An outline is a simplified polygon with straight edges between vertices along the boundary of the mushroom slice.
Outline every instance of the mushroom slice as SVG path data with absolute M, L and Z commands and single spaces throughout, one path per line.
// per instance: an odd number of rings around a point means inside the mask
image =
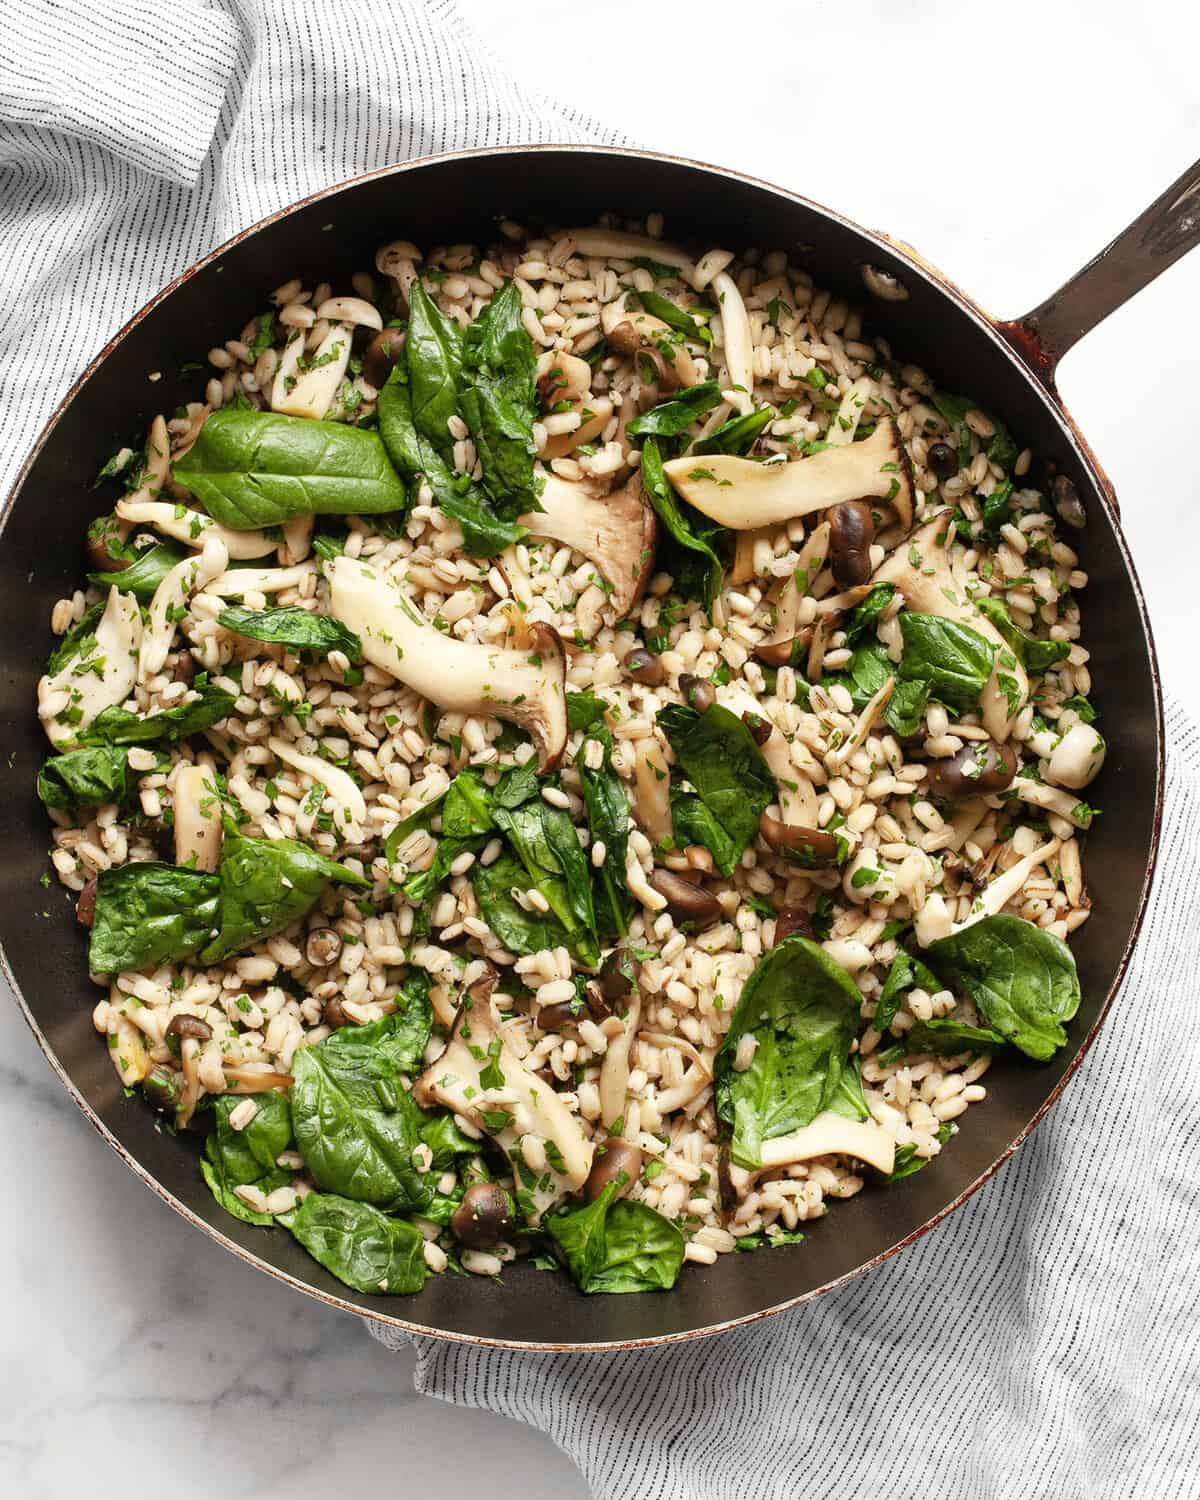
M 198 557 L 189 558 L 169 570 L 155 592 L 148 611 L 148 621 L 142 636 L 138 659 L 138 680 L 144 682 L 162 669 L 174 638 L 177 612 L 185 607 L 191 594 L 205 588 L 224 573 L 228 562 L 228 552 L 219 537 L 209 534 Z
M 1095 812 L 1075 794 L 1026 777 L 1017 776 L 1012 783 L 1012 790 L 1020 800 L 1060 816 L 1082 829 L 1089 828 Z
M 627 293 L 603 307 L 601 314 L 601 327 L 613 348 L 626 355 L 636 355 L 640 349 L 658 355 L 654 365 L 667 373 L 656 382 L 667 388 L 695 386 L 700 380 L 700 374 L 691 355 L 683 346 L 679 334 L 661 319 L 643 311 L 627 309 Z
M 208 515 L 169 502 L 126 499 L 117 502 L 115 513 L 124 520 L 137 524 L 146 524 L 192 548 L 201 549 L 209 536 L 216 536 L 222 541 L 231 560 L 246 560 L 267 556 L 275 551 L 278 543 L 261 530 L 236 531 L 221 525 Z
M 142 636 L 142 625 L 138 601 L 132 593 L 122 593 L 114 586 L 109 593 L 107 604 L 94 633 L 94 645 L 87 651 L 74 656 L 53 676 L 43 676 L 38 685 L 38 714 L 54 747 L 61 748 L 74 742 L 79 730 L 86 728 L 104 709 L 125 701 L 137 679 L 136 663 Z
M 349 828 L 363 829 L 367 819 L 367 809 L 362 793 L 354 781 L 346 772 L 319 756 L 302 754 L 289 742 L 272 735 L 268 740 L 268 747 L 277 759 L 310 776 L 319 784 L 324 786 L 338 805 L 340 830 L 344 836 Z
M 796 566 L 785 582 L 776 602 L 775 630 L 770 638 L 759 643 L 755 650 L 760 659 L 775 667 L 790 663 L 798 643 L 803 644 L 807 637 L 798 624 L 798 615 L 802 599 L 811 592 L 811 585 L 823 568 L 828 555 L 831 524 L 825 521 L 816 526 L 804 542 L 797 556 Z M 738 536 L 739 547 L 743 537 L 752 533 L 740 532 Z
M 777 784 L 783 825 L 814 830 L 818 829 L 818 800 L 815 785 L 827 780 L 824 772 L 806 745 L 797 738 L 790 743 L 774 724 L 764 707 L 745 689 L 731 686 L 722 692 L 722 705 L 740 716 L 753 713 L 771 725 L 771 732 L 759 748 Z
M 893 1170 L 895 1161 L 895 1141 L 885 1130 L 871 1122 L 849 1119 L 831 1111 L 822 1111 L 807 1125 L 791 1133 L 764 1141 L 761 1149 L 762 1169 L 768 1170 L 829 1155 L 850 1156 L 863 1161 L 886 1175 Z
M 216 872 L 219 863 L 222 841 L 221 800 L 212 771 L 201 765 L 191 764 L 182 767 L 175 776 L 172 790 L 176 864 L 207 872 Z
M 599 1088 L 602 1123 L 608 1130 L 625 1117 L 632 1044 L 639 1024 L 641 1005 L 640 991 L 636 989 L 630 994 L 622 1032 L 610 1040 L 601 1065 Z
M 567 232 L 581 255 L 592 258 L 631 260 L 646 258 L 678 268 L 684 279 L 690 281 L 695 271 L 693 258 L 679 247 L 646 236 L 618 231 L 599 226 L 594 227 L 573 229 Z
M 634 805 L 639 826 L 653 844 L 662 843 L 673 835 L 669 796 L 669 774 L 661 746 L 653 736 L 637 741 L 635 751 L 635 792 Z
M 951 569 L 946 547 L 952 524 L 950 511 L 942 511 L 913 531 L 884 561 L 872 576 L 871 584 L 892 583 L 902 595 L 908 608 L 964 624 L 996 646 L 992 674 L 983 689 L 980 701 L 983 724 L 991 738 L 1000 743 L 1009 737 L 1013 720 L 1029 698 L 1029 681 L 1023 668 L 993 623 L 978 611 Z
M 290 518 L 282 523 L 283 545 L 280 551 L 280 562 L 285 565 L 292 565 L 302 562 L 311 555 L 315 516 L 310 514 Z
M 273 594 L 299 587 L 307 577 L 317 575 L 317 566 L 313 561 L 283 568 L 239 569 L 223 572 L 205 587 L 205 592 L 220 597 L 240 597 L 250 593 Z
M 331 406 L 346 371 L 350 357 L 353 325 L 347 322 L 337 322 L 310 357 L 305 355 L 305 339 L 301 329 L 286 347 L 271 388 L 270 402 L 272 411 L 292 416 L 315 419 L 324 418 Z
M 499 977 L 492 968 L 471 986 L 457 1016 L 446 1048 L 415 1082 L 412 1096 L 423 1106 L 440 1105 L 462 1115 L 494 1139 L 506 1158 L 512 1159 L 523 1135 L 534 1134 L 558 1148 L 534 1187 L 520 1191 L 530 1224 L 537 1224 L 546 1210 L 568 1193 L 580 1191 L 592 1168 L 594 1151 L 579 1122 L 555 1092 L 532 1073 L 510 1047 L 491 998 Z M 493 1092 L 482 1080 L 483 1069 L 498 1070 L 504 1080 L 500 1089 Z M 503 1099 L 492 1100 L 492 1092 L 502 1093 Z
M 848 445 L 853 441 L 871 391 L 871 382 L 865 377 L 852 383 L 842 400 L 840 407 L 825 436 L 825 441 L 835 445 Z M 905 526 L 911 524 L 911 517 Z
M 316 310 L 317 318 L 350 325 L 364 326 L 376 331 L 381 331 L 383 327 L 382 316 L 376 307 L 365 299 L 354 296 L 341 296 L 327 298 Z
M 558 763 L 566 744 L 565 652 L 556 631 L 540 622 L 532 626 L 532 650 L 524 651 L 461 641 L 445 635 L 422 618 L 398 585 L 364 562 L 341 555 L 328 566 L 332 613 L 361 637 L 365 658 L 444 710 L 496 716 L 514 723 L 531 735 L 539 756 L 539 770 L 544 772 Z
M 570 482 L 548 474 L 540 499 L 543 509 L 519 518 L 533 536 L 559 541 L 586 557 L 609 586 L 608 608 L 613 624 L 626 617 L 644 592 L 654 561 L 658 519 L 647 501 L 637 472 L 620 488 L 603 497 L 586 481 Z
M 830 447 L 810 457 L 794 461 L 761 463 L 729 455 L 678 458 L 663 465 L 669 480 L 682 497 L 712 519 L 734 530 L 751 530 L 792 520 L 849 499 L 876 498 L 892 504 L 906 527 L 911 524 L 913 498 L 912 469 L 895 421 L 888 417 L 867 439 L 842 447 Z
M 423 260 L 423 255 L 415 245 L 406 241 L 393 241 L 376 251 L 375 263 L 377 270 L 391 280 L 407 307 L 412 286 L 419 276 L 415 266 Z
M 581 416 L 580 425 L 570 431 L 549 436 L 540 450 L 540 457 L 547 462 L 567 455 L 583 444 L 591 443 L 599 438 L 612 415 L 613 403 L 609 397 L 585 395 L 570 401 L 570 409 Z
M 721 271 L 712 280 L 712 289 L 719 305 L 728 385 L 724 394 L 742 415 L 748 415 L 753 408 L 754 366 L 753 338 L 744 302 L 736 283 L 726 271 Z
M 110 989 L 111 1001 L 106 1030 L 109 1038 L 109 1052 L 114 1067 L 123 1085 L 128 1088 L 142 1082 L 151 1070 L 151 1061 L 140 1031 L 122 1011 L 128 1000 L 115 985 Z

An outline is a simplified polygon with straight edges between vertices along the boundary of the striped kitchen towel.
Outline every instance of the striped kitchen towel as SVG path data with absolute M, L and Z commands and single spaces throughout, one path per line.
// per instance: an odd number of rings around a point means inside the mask
M 931 1496 L 991 1500 L 1180 1500 L 1200 1494 L 1199 1256 L 1200 1076 L 1195 977 L 1200 971 L 1200 733 L 1172 709 L 1163 869 L 1138 955 L 1104 1032 L 1059 1105 L 1002 1173 L 941 1227 L 874 1273 L 808 1306 L 713 1340 L 629 1353 L 543 1356 L 416 1340 L 418 1387 L 440 1399 L 497 1410 L 546 1431 L 578 1464 L 601 1500 L 894 1500 Z M 572 110 L 518 89 L 464 25 L 452 0 L 6 0 L 0 39 L 0 487 L 3 494 L 51 410 L 90 356 L 169 278 L 236 231 L 305 194 L 366 169 L 439 150 L 527 141 L 619 140 Z M 395 1346 L 403 1336 L 375 1327 L 376 1337 Z

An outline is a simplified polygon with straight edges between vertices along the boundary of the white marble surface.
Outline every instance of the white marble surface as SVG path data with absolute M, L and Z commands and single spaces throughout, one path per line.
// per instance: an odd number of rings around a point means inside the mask
M 533 84 L 559 93 L 646 144 L 735 166 L 792 187 L 911 242 L 987 305 L 1010 315 L 1038 301 L 1183 170 L 1200 146 L 1200 103 L 1191 70 L 1200 24 L 1184 5 L 1010 1 L 1003 7 L 946 0 L 729 4 L 697 0 L 686 6 L 614 0 L 587 9 L 553 0 L 461 0 L 483 38 Z M 84 1492 L 98 1500 L 149 1488 L 185 1500 L 208 1493 L 301 1500 L 383 1481 L 397 1495 L 443 1490 L 447 1453 L 454 1453 L 457 1492 L 527 1500 L 572 1500 L 586 1491 L 571 1465 L 545 1438 L 483 1413 L 457 1411 L 412 1394 L 411 1359 L 384 1354 L 355 1323 L 287 1291 L 220 1252 L 146 1192 L 100 1142 L 58 1087 L 13 1007 L 0 1003 L 0 1128 L 6 1171 L 0 1278 L 9 1295 L 0 1334 L 0 1488 L 28 1500 Z M 1129 535 L 1150 602 L 1169 688 L 1196 697 L 1196 525 L 1194 331 L 1200 300 L 1200 255 L 1194 255 L 1102 327 L 1064 362 L 1060 387 L 1121 493 Z

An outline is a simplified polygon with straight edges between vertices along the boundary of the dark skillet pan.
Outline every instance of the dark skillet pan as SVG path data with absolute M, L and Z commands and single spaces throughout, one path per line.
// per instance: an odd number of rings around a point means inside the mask
M 711 1332 L 806 1300 L 877 1263 L 937 1223 L 1006 1159 L 1058 1095 L 1097 1033 L 1138 933 L 1154 863 L 1161 807 L 1163 733 L 1158 676 L 1143 599 L 1121 532 L 1112 490 L 1055 394 L 1055 361 L 1076 339 L 1200 239 L 1199 170 L 1193 169 L 1076 278 L 1024 320 L 997 324 L 914 254 L 790 193 L 732 173 L 643 153 L 548 147 L 465 153 L 388 169 L 316 196 L 240 235 L 166 288 L 97 358 L 67 397 L 28 460 L 4 515 L 0 565 L 0 714 L 10 779 L 0 805 L 0 932 L 8 975 L 50 1063 L 100 1133 L 159 1196 L 238 1255 L 328 1303 L 417 1331 L 486 1343 L 548 1347 L 631 1345 Z M 396 233 L 422 243 L 488 240 L 499 213 L 527 223 L 587 223 L 605 209 L 638 219 L 657 209 L 680 240 L 786 249 L 825 286 L 864 306 L 868 326 L 950 389 L 968 391 L 1074 484 L 1087 515 L 1086 531 L 1069 535 L 1088 573 L 1086 636 L 1109 755 L 1095 798 L 1105 810 L 1089 840 L 1086 875 L 1098 915 L 1073 938 L 1085 999 L 1066 1046 L 1046 1065 L 1001 1059 L 991 1074 L 987 1108 L 969 1114 L 953 1146 L 928 1169 L 890 1190 L 864 1192 L 812 1227 L 804 1245 L 689 1269 L 670 1294 L 584 1298 L 566 1281 L 521 1264 L 506 1271 L 503 1287 L 474 1278 L 434 1277 L 418 1297 L 387 1299 L 351 1294 L 284 1234 L 244 1226 L 221 1212 L 202 1183 L 193 1147 L 158 1131 L 151 1112 L 125 1096 L 89 1020 L 96 993 L 86 978 L 84 937 L 63 894 L 39 889 L 49 835 L 33 782 L 46 746 L 34 712 L 35 686 L 52 643 L 47 625 L 54 600 L 77 587 L 85 526 L 99 508 L 90 484 L 104 457 L 145 428 L 153 415 L 195 396 L 197 377 L 174 373 L 245 323 L 270 289 L 291 276 L 343 285 Z M 863 266 L 889 273 L 899 301 L 870 294 Z

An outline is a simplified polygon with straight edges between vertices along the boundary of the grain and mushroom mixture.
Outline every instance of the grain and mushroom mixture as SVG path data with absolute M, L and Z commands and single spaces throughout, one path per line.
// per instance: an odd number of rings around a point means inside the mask
M 684 1263 L 796 1240 L 829 1201 L 902 1180 L 944 1149 L 1001 1047 L 1049 1058 L 1080 1000 L 1067 938 L 1088 916 L 1080 847 L 1095 810 L 1082 798 L 1103 762 L 1077 599 L 1087 579 L 1058 522 L 1081 523 L 1075 498 L 988 412 L 911 365 L 782 253 L 677 248 L 652 220 L 538 234 L 502 221 L 493 246 L 388 244 L 349 287 L 282 285 L 239 335 L 211 351 L 204 399 L 153 421 L 143 451 L 121 450 L 102 471 L 111 509 L 89 528 L 87 584 L 53 611 L 59 642 L 38 689 L 38 711 L 53 746 L 37 785 L 53 823 L 52 865 L 77 902 L 100 999 L 93 1016 L 121 1079 L 176 1128 L 204 1133 L 204 1178 L 230 1214 L 295 1236 L 333 1275 L 364 1293 L 408 1293 L 450 1268 L 492 1276 L 519 1254 L 564 1267 L 584 1293 L 669 1289 Z

